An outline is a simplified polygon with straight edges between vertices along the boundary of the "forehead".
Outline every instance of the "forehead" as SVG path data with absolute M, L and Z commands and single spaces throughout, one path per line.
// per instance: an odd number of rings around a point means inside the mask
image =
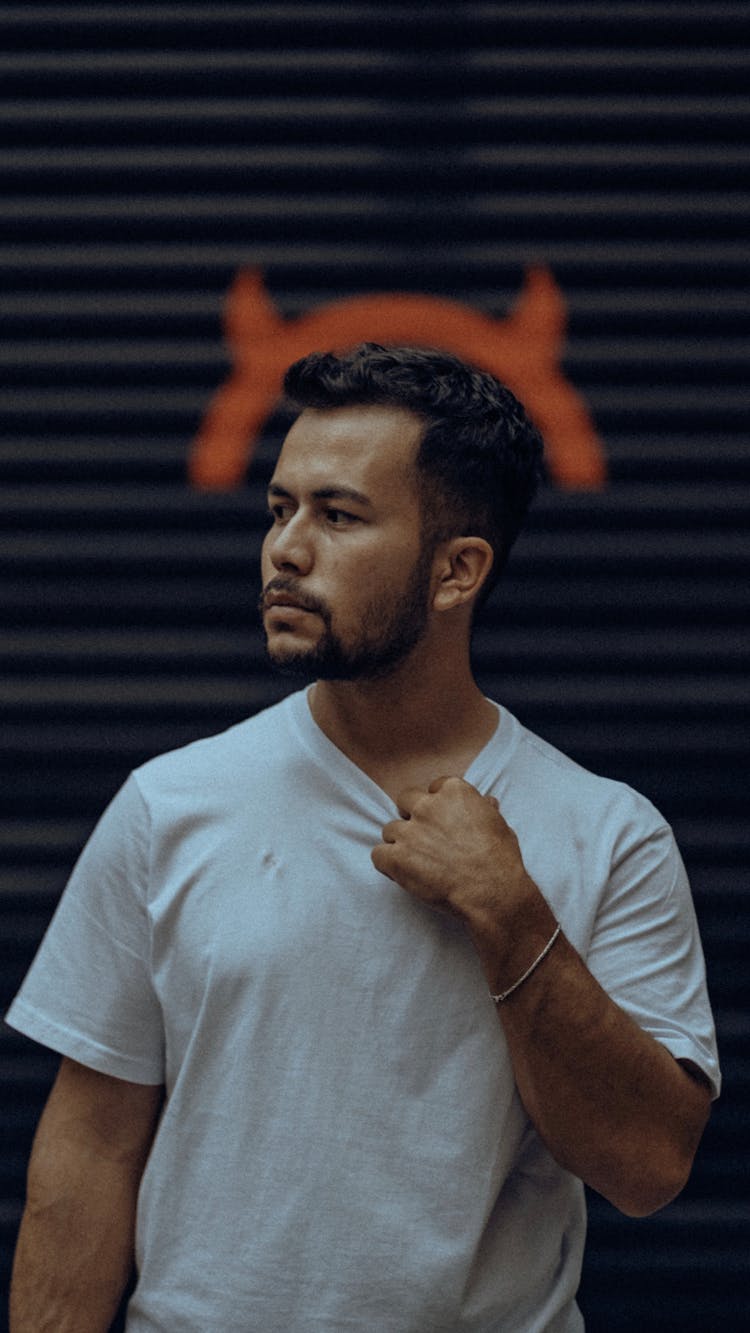
M 290 489 L 311 490 L 333 485 L 348 485 L 364 492 L 373 500 L 394 489 L 414 491 L 414 463 L 424 426 L 420 418 L 407 409 L 383 405 L 366 405 L 326 409 L 305 409 L 293 424 L 284 442 L 274 473 L 274 480 Z

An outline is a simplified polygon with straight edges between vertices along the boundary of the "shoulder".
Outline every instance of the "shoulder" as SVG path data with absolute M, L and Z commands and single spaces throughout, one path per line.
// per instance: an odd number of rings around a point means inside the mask
M 147 805 L 156 800 L 208 792 L 226 793 L 269 774 L 269 769 L 286 758 L 294 744 L 291 711 L 294 695 L 280 701 L 220 733 L 196 740 L 183 747 L 159 755 L 134 770 L 132 778 Z
M 579 830 L 590 838 L 601 832 L 615 844 L 621 840 L 627 843 L 669 832 L 665 819 L 649 798 L 622 781 L 593 772 L 514 719 L 517 732 L 511 763 L 511 783 L 523 793 L 523 798 L 548 819 L 561 819 L 570 831 Z
M 624 782 L 594 773 L 519 724 L 515 744 L 504 775 L 505 793 L 500 806 L 518 837 L 528 870 L 553 906 L 570 939 L 585 959 L 593 941 L 601 927 L 621 918 L 636 934 L 645 920 L 650 924 L 670 916 L 689 895 L 684 870 L 672 829 L 652 802 Z

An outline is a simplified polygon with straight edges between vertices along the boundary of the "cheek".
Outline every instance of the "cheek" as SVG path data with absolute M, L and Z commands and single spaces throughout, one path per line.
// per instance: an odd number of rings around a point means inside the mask
M 404 534 L 396 529 L 390 531 L 387 537 L 377 542 L 363 544 L 357 553 L 356 565 L 352 562 L 352 582 L 361 590 L 380 588 L 393 589 L 407 583 L 419 557 L 419 547 L 406 539 Z

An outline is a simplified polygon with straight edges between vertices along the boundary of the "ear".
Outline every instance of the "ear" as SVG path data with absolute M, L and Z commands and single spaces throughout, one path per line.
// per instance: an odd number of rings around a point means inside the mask
M 481 537 L 467 536 L 453 538 L 439 546 L 435 559 L 434 574 L 436 581 L 432 604 L 435 611 L 449 611 L 473 601 L 478 595 L 490 572 L 494 557 L 491 545 Z

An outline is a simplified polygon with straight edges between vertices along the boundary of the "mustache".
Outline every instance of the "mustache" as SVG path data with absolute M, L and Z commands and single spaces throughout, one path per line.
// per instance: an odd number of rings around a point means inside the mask
M 264 589 L 258 603 L 258 609 L 261 614 L 267 607 L 267 600 L 270 595 L 279 593 L 289 595 L 299 607 L 307 611 L 317 613 L 327 620 L 328 616 L 328 609 L 325 603 L 320 600 L 300 591 L 294 579 L 288 576 L 279 575 L 271 579 Z

